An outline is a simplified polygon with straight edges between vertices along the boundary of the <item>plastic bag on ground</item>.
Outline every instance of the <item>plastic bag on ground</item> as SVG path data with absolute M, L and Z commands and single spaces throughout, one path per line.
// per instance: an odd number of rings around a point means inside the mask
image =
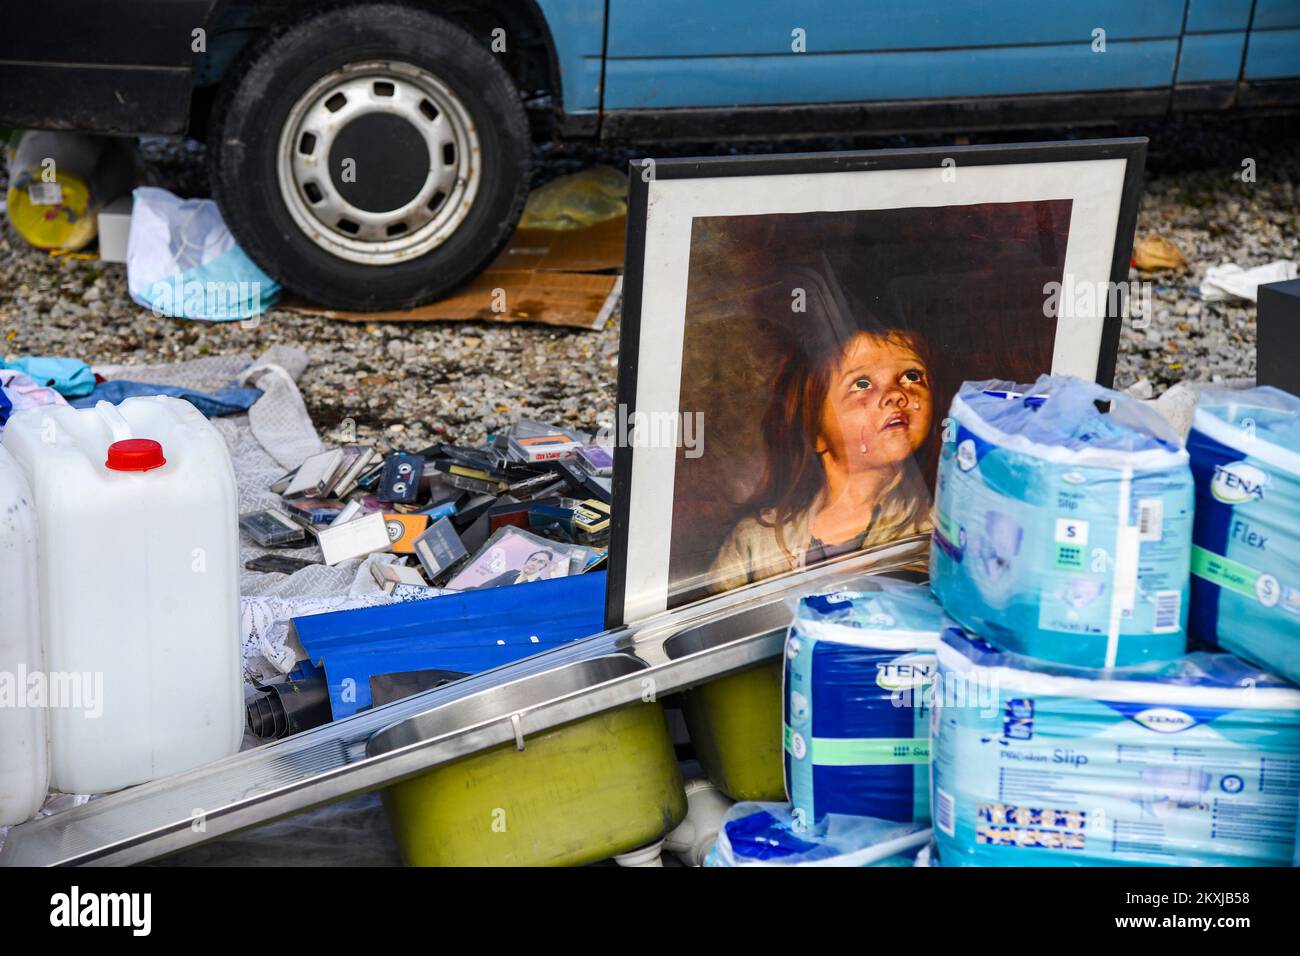
M 238 247 L 213 200 L 184 200 L 163 189 L 144 187 L 135 189 L 127 256 L 128 288 L 133 301 L 164 316 L 212 321 L 246 320 L 269 308 L 278 298 L 280 286 L 264 272 Z
M 764 866 L 828 866 L 832 867 L 911 866 L 916 853 L 930 840 L 932 832 L 926 825 L 836 814 L 827 816 L 824 832 L 816 836 L 799 831 L 790 805 L 781 803 L 741 802 L 728 809 L 716 841 L 705 859 L 705 867 Z
M 528 198 L 519 228 L 526 229 L 564 230 L 581 229 L 611 219 L 626 215 L 628 182 L 624 174 L 608 166 L 596 166 L 571 175 L 559 177 L 533 191 Z
M 1229 263 L 1208 267 L 1200 287 L 1201 298 L 1205 301 L 1245 300 L 1255 302 L 1258 296 L 1258 287 L 1262 284 L 1286 281 L 1297 278 L 1297 267 L 1295 263 L 1284 260 L 1276 260 L 1266 264 L 1247 269 L 1233 263 Z

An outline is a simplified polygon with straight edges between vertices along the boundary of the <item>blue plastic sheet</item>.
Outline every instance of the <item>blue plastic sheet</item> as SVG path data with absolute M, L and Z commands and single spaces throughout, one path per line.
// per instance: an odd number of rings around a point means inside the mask
M 334 720 L 371 706 L 370 676 L 428 669 L 438 669 L 473 674 L 513 662 L 604 630 L 605 571 L 563 578 L 445 595 L 431 599 L 293 618 L 291 624 L 310 661 L 325 668 Z

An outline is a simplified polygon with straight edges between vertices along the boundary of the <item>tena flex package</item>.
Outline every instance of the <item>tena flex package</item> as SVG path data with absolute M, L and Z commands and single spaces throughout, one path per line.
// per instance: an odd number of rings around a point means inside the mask
M 1201 394 L 1188 443 L 1196 489 L 1196 513 L 1193 537 L 1190 628 L 1192 634 L 1300 684 L 1300 399 L 1272 387 L 1263 387 L 1244 391 L 1208 389 Z

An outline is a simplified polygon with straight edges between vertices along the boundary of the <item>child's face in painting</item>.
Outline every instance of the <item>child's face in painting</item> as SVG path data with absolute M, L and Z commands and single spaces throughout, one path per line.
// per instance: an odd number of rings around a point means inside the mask
M 919 449 L 924 442 L 931 426 L 932 401 L 928 369 L 904 337 L 877 337 L 862 332 L 849 341 L 833 371 L 822 412 L 821 429 L 816 450 L 842 463 L 850 472 L 898 465 Z

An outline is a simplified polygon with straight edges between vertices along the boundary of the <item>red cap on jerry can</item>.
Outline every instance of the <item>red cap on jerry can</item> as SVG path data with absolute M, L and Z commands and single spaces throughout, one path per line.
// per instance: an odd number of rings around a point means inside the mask
M 160 443 L 151 439 L 127 439 L 114 442 L 109 446 L 106 464 L 107 468 L 119 471 L 146 471 L 160 467 L 166 463 Z

